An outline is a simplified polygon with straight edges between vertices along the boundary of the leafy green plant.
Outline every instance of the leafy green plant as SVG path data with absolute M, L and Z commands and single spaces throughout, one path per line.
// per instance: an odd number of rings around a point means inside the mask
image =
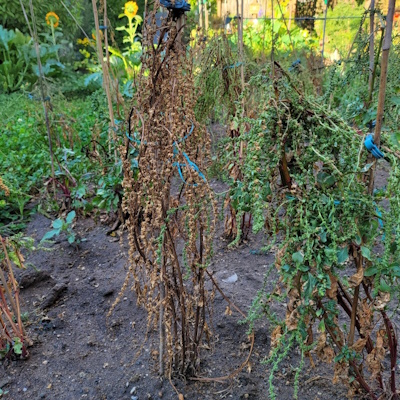
M 52 10 L 59 15 L 63 28 L 64 34 L 68 40 L 72 40 L 78 28 L 75 22 L 70 16 L 68 12 L 60 2 L 56 2 L 49 0 L 42 0 L 40 1 L 33 1 L 34 14 L 36 15 L 38 22 L 45 21 L 45 17 L 49 10 Z M 9 29 L 14 29 L 19 28 L 23 33 L 28 34 L 29 32 L 21 7 L 19 0 L 0 0 L 0 24 Z M 85 5 L 84 0 L 77 0 L 72 2 L 68 2 L 69 11 L 72 13 L 79 23 L 82 23 Z M 44 24 L 38 23 L 37 26 L 39 33 L 47 29 Z M 91 5 L 88 4 L 88 9 L 91 10 Z M 24 1 L 25 6 L 28 5 Z
M 122 51 L 115 46 L 107 46 L 110 53 L 110 65 L 113 71 L 114 76 L 118 79 L 121 86 L 120 92 L 127 97 L 132 97 L 133 94 L 131 88 L 134 77 L 138 74 L 141 65 L 142 47 L 140 40 L 141 34 L 137 32 L 139 27 L 143 20 L 141 16 L 137 14 L 138 7 L 137 2 L 129 1 L 125 3 L 123 14 L 118 15 L 120 19 L 126 17 L 128 21 L 127 25 L 117 27 L 116 30 L 124 33 L 123 42 L 127 47 Z M 85 48 L 81 53 L 84 54 L 85 60 L 92 74 L 87 77 L 86 83 L 88 84 L 94 81 L 100 81 L 101 77 L 100 65 L 94 65 L 90 63 L 91 55 Z M 82 44 L 85 44 L 83 39 Z
M 70 244 L 79 244 L 81 240 L 73 230 L 73 222 L 76 216 L 76 212 L 73 210 L 67 214 L 66 219 L 59 218 L 53 221 L 52 224 L 53 229 L 45 233 L 45 234 L 41 240 L 41 242 L 52 239 L 55 236 L 59 236 L 63 231 L 66 235 L 67 239 Z
M 372 399 L 378 398 L 385 388 L 382 362 L 387 351 L 391 357 L 390 366 L 395 369 L 397 353 L 397 340 L 387 310 L 390 299 L 398 299 L 397 283 L 399 275 L 400 246 L 397 233 L 400 228 L 400 202 L 397 188 L 400 177 L 399 158 L 388 136 L 383 136 L 390 168 L 387 184 L 372 196 L 368 192 L 368 177 L 371 166 L 364 148 L 362 131 L 357 132 L 333 110 L 300 91 L 298 82 L 277 63 L 273 65 L 278 77 L 271 79 L 271 68 L 263 68 L 248 81 L 245 102 L 254 106 L 254 117 L 241 117 L 237 124 L 242 127 L 239 136 L 230 138 L 222 156 L 226 162 L 234 163 L 242 160 L 240 175 L 230 182 L 233 204 L 244 212 L 250 211 L 253 216 L 253 230 L 259 231 L 265 228 L 272 238 L 270 246 L 279 238 L 279 246 L 274 264 L 278 271 L 279 278 L 274 289 L 259 296 L 251 313 L 251 319 L 264 311 L 273 323 L 270 383 L 270 398 L 275 400 L 274 377 L 280 364 L 295 346 L 301 350 L 300 370 L 312 350 L 323 361 L 335 364 L 335 382 L 347 384 L 350 396 L 363 389 Z M 287 303 L 286 318 L 282 320 L 268 308 L 272 300 Z M 391 392 L 395 394 L 395 375 L 391 373 Z M 235 151 L 240 142 L 245 142 L 242 153 Z
M 8 93 L 19 89 L 30 72 L 33 58 L 31 51 L 32 49 L 31 38 L 26 36 L 17 29 L 15 30 L 8 30 L 0 25 L 0 52 L 2 60 L 0 64 L 0 90 Z

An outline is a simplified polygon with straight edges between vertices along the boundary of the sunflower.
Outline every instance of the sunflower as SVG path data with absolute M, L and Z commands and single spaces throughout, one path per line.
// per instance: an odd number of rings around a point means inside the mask
M 46 21 L 47 25 L 53 25 L 54 28 L 57 28 L 59 24 L 59 17 L 55 12 L 51 11 L 46 14 Z
M 129 1 L 125 3 L 124 12 L 125 16 L 126 16 L 130 19 L 132 19 L 136 15 L 138 10 L 138 6 L 136 2 L 132 1 Z

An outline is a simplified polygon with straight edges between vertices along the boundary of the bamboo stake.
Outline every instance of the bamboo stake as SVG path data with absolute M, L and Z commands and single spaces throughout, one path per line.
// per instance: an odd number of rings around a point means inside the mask
M 103 22 L 105 27 L 104 28 L 104 42 L 105 46 L 106 60 L 107 68 L 110 69 L 110 60 L 108 44 L 108 31 L 109 23 L 107 13 L 107 0 L 103 0 L 103 9 L 104 7 Z
M 288 25 L 285 17 L 279 0 L 277 0 L 278 6 L 281 14 L 281 18 L 283 21 L 287 31 L 291 45 L 293 54 L 294 53 L 297 53 L 293 43 L 290 31 L 290 23 L 288 27 Z
M 326 28 L 327 19 L 328 5 L 328 1 L 326 0 L 325 3 L 324 19 L 323 32 L 323 38 L 321 54 L 321 66 L 324 66 L 324 50 L 325 46 Z
M 375 14 L 375 0 L 371 0 L 370 9 L 370 31 L 369 52 L 369 90 L 371 94 L 373 90 L 373 71 L 375 63 L 374 40 L 375 42 L 375 28 L 374 30 L 375 24 L 374 18 Z
M 369 83 L 369 95 L 366 104 L 366 108 L 369 108 L 370 105 L 372 100 L 374 87 L 375 85 L 375 81 L 377 68 L 382 47 L 384 36 L 384 27 L 382 27 L 381 30 L 381 36 L 378 48 L 377 54 L 374 60 L 373 68 L 372 73 L 371 80 Z
M 382 49 L 381 71 L 379 91 L 377 113 L 375 131 L 374 138 L 374 142 L 379 148 L 380 142 L 385 100 L 387 79 L 388 66 L 389 54 L 392 41 L 392 33 L 395 5 L 396 0 L 389 0 L 389 5 L 386 20 L 386 26 Z M 375 172 L 376 168 L 376 161 L 370 170 L 369 193 L 373 194 Z
M 244 77 L 244 47 L 243 40 L 244 20 L 244 0 L 241 0 L 241 12 L 239 21 L 240 27 L 240 39 L 239 43 L 241 68 L 241 78 L 242 92 L 244 92 L 244 86 L 245 82 Z M 243 108 L 243 113 L 244 111 L 244 106 Z
M 37 59 L 39 75 L 39 84 L 41 95 L 41 99 L 43 107 L 45 118 L 49 148 L 51 165 L 51 170 L 53 191 L 54 199 L 56 196 L 55 171 L 54 164 L 54 157 L 51 138 L 50 124 L 49 120 L 44 87 L 43 78 L 43 72 L 40 55 L 40 47 L 38 39 L 37 30 L 35 21 L 35 17 L 33 7 L 32 0 L 30 0 L 30 10 L 33 28 L 33 31 L 31 26 L 24 6 L 21 0 L 19 0 L 30 34 L 34 41 L 35 48 Z
M 205 7 L 204 8 L 205 16 L 204 14 L 205 24 L 205 31 L 208 32 L 209 24 L 209 18 L 208 7 L 207 0 L 205 0 L 204 3 Z
M 199 0 L 199 25 L 202 31 L 202 35 L 204 36 L 204 31 L 203 14 L 203 0 Z
M 111 139 L 114 139 L 114 143 L 116 143 L 116 139 L 114 114 L 110 89 L 109 74 L 107 64 L 104 62 L 103 55 L 102 43 L 100 35 L 99 18 L 98 20 L 97 0 L 92 0 L 92 4 L 95 24 L 96 34 L 96 42 L 98 57 L 101 64 L 102 69 L 103 73 L 103 86 L 105 90 L 107 99 L 110 122 L 109 129 L 109 150 L 111 150 Z M 115 146 L 114 150 L 115 156 L 115 161 L 117 161 L 117 151 Z

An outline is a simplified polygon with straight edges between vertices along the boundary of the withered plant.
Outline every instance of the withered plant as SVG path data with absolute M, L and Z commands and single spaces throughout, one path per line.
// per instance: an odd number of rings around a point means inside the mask
M 398 289 L 400 250 L 400 199 L 398 191 L 400 176 L 399 152 L 384 134 L 381 139 L 390 165 L 385 187 L 380 187 L 371 195 L 368 182 L 372 164 L 364 146 L 365 132 L 355 130 L 336 113 L 323 104 L 301 92 L 293 78 L 276 63 L 262 70 L 250 80 L 248 86 L 258 100 L 257 117 L 244 119 L 250 126 L 250 130 L 237 139 L 247 141 L 242 180 L 243 196 L 247 195 L 251 202 L 251 211 L 256 221 L 264 220 L 267 232 L 278 244 L 275 262 L 279 277 L 273 292 L 260 292 L 248 318 L 250 322 L 265 311 L 273 323 L 272 346 L 270 357 L 270 399 L 276 398 L 273 382 L 281 362 L 297 346 L 301 354 L 295 378 L 295 398 L 298 393 L 300 372 L 307 358 L 314 364 L 315 356 L 328 363 L 334 363 L 334 382 L 347 384 L 350 398 L 361 392 L 372 399 L 397 399 L 397 337 L 389 310 L 390 300 L 398 301 Z M 269 309 L 270 302 L 286 303 L 286 316 L 283 320 Z M 262 224 L 253 225 L 260 230 Z
M 175 372 L 186 376 L 194 374 L 198 368 L 200 360 L 199 355 L 204 338 L 211 339 L 208 317 L 213 293 L 205 288 L 206 267 L 211 255 L 215 210 L 215 200 L 205 177 L 209 155 L 210 140 L 204 126 L 196 121 L 194 110 L 196 102 L 194 86 L 192 57 L 182 43 L 183 17 L 176 19 L 172 12 L 163 22 L 161 28 L 156 26 L 156 11 L 160 5 L 156 0 L 153 11 L 149 11 L 143 38 L 144 55 L 141 73 L 138 79 L 137 95 L 129 116 L 129 137 L 125 147 L 121 148 L 124 172 L 123 186 L 124 190 L 123 210 L 129 215 L 126 224 L 129 234 L 129 273 L 124 286 L 128 287 L 130 275 L 133 279 L 133 285 L 138 301 L 148 312 L 148 329 L 158 328 L 160 335 L 160 374 Z M 138 147 L 138 173 L 134 172 L 130 155 L 130 147 Z
M 196 106 L 196 115 L 202 120 L 209 119 L 218 112 L 219 120 L 226 125 L 226 140 L 223 140 L 218 152 L 219 157 L 223 154 L 228 152 L 229 156 L 224 155 L 224 170 L 227 179 L 230 183 L 231 189 L 226 195 L 224 200 L 225 222 L 224 236 L 235 244 L 247 237 L 251 227 L 252 219 L 249 207 L 250 200 L 242 198 L 243 189 L 235 183 L 242 181 L 242 172 L 246 142 L 237 140 L 243 132 L 247 131 L 249 126 L 243 122 L 243 115 L 251 113 L 251 105 L 243 106 L 243 88 L 241 80 L 241 68 L 243 64 L 238 54 L 233 51 L 230 43 L 225 35 L 220 36 L 216 35 L 205 44 L 201 43 L 196 61 L 200 71 L 196 78 L 197 87 L 199 91 Z M 251 70 L 247 65 L 246 70 Z
M 19 293 L 19 287 L 14 274 L 13 268 L 17 267 L 24 268 L 24 258 L 19 249 L 18 241 L 14 241 L 10 239 L 0 236 L 0 359 L 4 357 L 10 358 L 13 356 L 27 358 L 29 354 L 26 347 L 31 343 L 26 335 L 21 316 Z

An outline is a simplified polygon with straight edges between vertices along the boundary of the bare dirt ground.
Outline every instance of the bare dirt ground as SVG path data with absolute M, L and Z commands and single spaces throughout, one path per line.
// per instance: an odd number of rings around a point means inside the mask
M 6 361 L 0 368 L 0 387 L 8 392 L 3 398 L 12 400 L 33 399 L 76 400 L 80 399 L 111 400 L 178 399 L 168 379 L 161 380 L 157 372 L 157 358 L 153 350 L 157 348 L 157 332 L 146 332 L 146 314 L 137 304 L 133 291 L 127 291 L 111 316 L 107 318 L 107 314 L 126 277 L 126 245 L 121 246 L 117 239 L 106 235 L 108 227 L 89 219 L 80 219 L 74 229 L 86 240 L 77 248 L 70 246 L 64 237 L 60 237 L 50 250 L 33 252 L 27 259 L 28 268 L 19 275 L 23 312 L 29 312 L 28 332 L 34 343 L 30 350 L 30 358 L 24 361 Z M 247 312 L 258 290 L 265 285 L 267 290 L 273 287 L 274 273 L 265 281 L 264 277 L 273 261 L 273 254 L 263 254 L 259 250 L 265 243 L 265 237 L 250 235 L 248 241 L 235 249 L 228 249 L 228 243 L 220 238 L 222 231 L 220 226 L 215 244 L 214 259 L 210 268 L 223 291 L 238 307 Z M 255 324 L 255 343 L 249 366 L 233 377 L 221 383 L 173 380 L 176 387 L 186 400 L 249 399 L 257 400 L 268 399 L 268 381 L 270 366 L 261 362 L 269 355 L 270 345 L 268 320 L 264 318 Z M 201 376 L 214 378 L 228 375 L 239 367 L 249 354 L 248 326 L 239 323 L 242 318 L 235 310 L 231 315 L 225 313 L 228 304 L 218 292 L 215 297 L 213 319 L 214 345 L 202 351 Z M 317 368 L 311 369 L 307 360 L 300 379 L 299 400 L 346 399 L 346 389 L 331 383 L 332 371 L 314 359 Z M 277 400 L 292 399 L 295 370 L 299 363 L 299 355 L 295 351 L 281 365 L 275 380 Z M 29 225 L 26 233 L 39 241 L 50 228 L 51 220 L 37 214 Z M 235 273 L 237 277 L 236 283 L 229 280 Z M 284 304 L 275 310 L 284 313 Z

